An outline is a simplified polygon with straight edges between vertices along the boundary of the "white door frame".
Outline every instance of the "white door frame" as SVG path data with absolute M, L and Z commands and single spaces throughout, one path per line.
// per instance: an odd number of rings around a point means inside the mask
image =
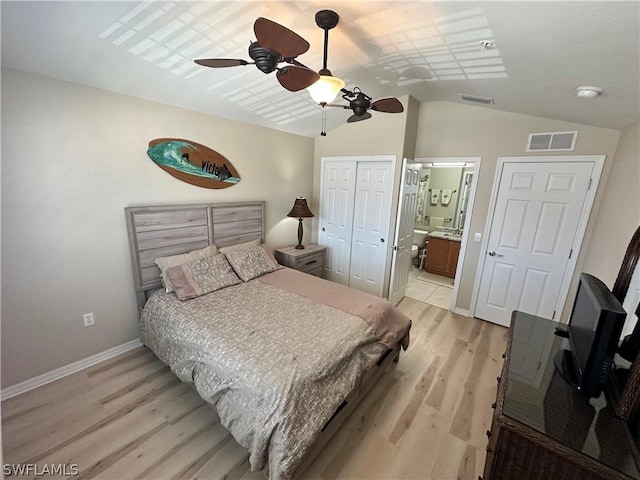
M 451 302 L 449 310 L 464 316 L 471 316 L 470 312 L 456 307 L 459 288 L 460 278 L 462 273 L 465 256 L 469 239 L 469 232 L 473 218 L 475 198 L 476 194 L 481 163 L 481 157 L 421 157 L 414 160 L 415 163 L 422 163 L 424 168 L 424 163 L 457 163 L 461 162 L 468 163 L 473 163 L 474 170 L 473 171 L 474 179 L 469 193 L 470 197 L 468 207 L 468 215 L 465 221 L 465 227 L 463 232 L 454 281 L 454 285 L 451 297 Z
M 593 162 L 594 166 L 591 184 L 586 194 L 572 247 L 573 252 L 567 263 L 555 308 L 556 313 L 561 316 L 566 302 L 569 289 L 571 284 L 582 245 L 586 229 L 595 198 L 605 161 L 605 155 L 577 155 L 575 156 L 540 156 L 518 157 L 499 157 L 495 173 L 488 213 L 484 231 L 484 238 L 482 242 L 474 287 L 471 302 L 471 316 L 475 315 L 483 269 L 487 258 L 486 253 L 491 232 L 492 223 L 496 208 L 496 202 L 503 169 L 505 163 L 518 163 Z
M 391 179 L 393 187 L 391 193 L 392 208 L 391 215 L 393 215 L 393 191 L 397 182 L 397 157 L 394 155 L 359 155 L 357 156 L 335 156 L 321 157 L 320 187 L 319 196 L 319 205 L 322 205 L 322 198 L 324 190 L 324 173 L 325 163 L 330 161 L 334 162 L 339 161 L 352 161 L 357 162 L 361 161 L 374 162 L 391 162 Z M 381 297 L 388 295 L 388 289 L 390 281 L 391 262 L 392 258 L 391 254 L 392 252 L 391 247 L 393 244 L 393 235 L 395 232 L 395 222 L 390 218 L 388 231 L 386 236 L 387 240 L 387 252 L 382 283 L 382 288 Z M 321 225 L 318 224 L 318 241 L 321 234 Z

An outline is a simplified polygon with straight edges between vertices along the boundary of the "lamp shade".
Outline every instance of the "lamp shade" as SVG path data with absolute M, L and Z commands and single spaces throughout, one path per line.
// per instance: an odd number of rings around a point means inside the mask
M 301 218 L 305 218 L 314 217 L 314 214 L 310 210 L 307 204 L 307 198 L 301 197 L 296 198 L 293 206 L 291 210 L 287 215 L 288 217 Z
M 333 102 L 340 91 L 345 86 L 345 82 L 339 78 L 328 75 L 320 75 L 320 79 L 307 88 L 313 100 L 318 104 L 326 103 L 327 104 Z

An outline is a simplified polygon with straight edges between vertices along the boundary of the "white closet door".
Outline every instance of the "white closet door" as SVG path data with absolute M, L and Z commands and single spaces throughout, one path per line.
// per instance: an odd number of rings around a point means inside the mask
M 319 224 L 320 228 L 318 244 L 327 247 L 324 278 L 336 282 L 349 285 L 353 220 L 354 198 L 356 178 L 356 161 L 325 161 L 323 165 L 323 182 L 320 203 Z
M 351 249 L 350 286 L 379 296 L 383 294 L 385 270 L 388 248 L 390 248 L 389 233 L 393 179 L 392 162 L 377 162 L 359 161 L 357 165 L 357 172 L 355 190 L 355 200 L 353 218 L 353 231 Z

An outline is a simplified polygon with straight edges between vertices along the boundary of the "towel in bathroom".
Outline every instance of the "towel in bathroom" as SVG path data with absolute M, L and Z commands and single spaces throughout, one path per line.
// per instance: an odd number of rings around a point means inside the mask
M 447 205 L 450 203 L 453 191 L 450 189 L 442 189 L 441 194 L 441 201 L 442 205 Z
M 430 198 L 431 204 L 436 205 L 437 205 L 440 199 L 440 189 L 431 189 L 431 193 Z
M 429 220 L 429 225 L 432 226 L 443 226 L 444 224 L 444 218 L 442 217 L 435 217 L 431 216 Z

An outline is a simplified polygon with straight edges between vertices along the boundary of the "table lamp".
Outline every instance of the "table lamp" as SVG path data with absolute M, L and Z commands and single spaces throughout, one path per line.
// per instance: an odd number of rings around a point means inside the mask
M 289 217 L 298 218 L 299 222 L 298 231 L 298 245 L 295 246 L 295 249 L 302 249 L 306 248 L 302 245 L 303 232 L 303 228 L 302 219 L 307 218 L 314 217 L 314 214 L 310 211 L 308 207 L 306 198 L 302 197 L 296 198 L 293 206 L 291 210 L 287 215 Z

